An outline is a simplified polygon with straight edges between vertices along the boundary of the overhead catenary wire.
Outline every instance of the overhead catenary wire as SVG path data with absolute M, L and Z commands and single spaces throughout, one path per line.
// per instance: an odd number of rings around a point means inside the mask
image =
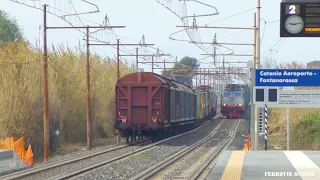
M 100 12 L 97 6 L 94 4 L 90 2 L 84 0 L 80 0 L 82 1 L 96 7 L 98 9 L 94 11 L 93 10 L 88 12 L 76 13 L 73 14 L 52 6 L 50 4 L 46 6 L 49 8 L 56 10 L 54 11 L 60 11 L 60 15 L 56 14 L 57 13 L 50 12 L 50 10 L 47 11 L 48 13 L 60 18 L 66 22 L 73 27 L 74 27 L 74 24 L 66 19 L 65 17 L 68 16 L 76 16 L 83 25 L 82 19 L 83 20 L 93 23 L 93 24 L 103 26 L 99 23 L 97 23 L 93 21 L 79 16 L 79 14 L 88 14 L 98 12 Z M 10 0 L 10 1 L 28 6 L 29 7 L 34 8 L 40 10 L 42 10 L 41 5 L 42 7 L 40 0 L 39 2 L 39 6 L 38 8 L 35 4 L 31 5 L 24 3 L 26 2 L 21 2 L 18 0 Z M 75 12 L 78 12 L 74 9 L 76 8 L 73 6 L 72 0 L 68 0 L 69 3 L 72 7 Z M 133 55 L 133 53 L 131 53 L 122 49 L 120 49 L 121 52 Z M 107 44 L 110 42 L 98 40 L 98 42 Z M 86 33 L 84 31 L 80 29 L 75 29 L 78 31 L 84 34 Z M 90 34 L 90 38 L 97 40 L 97 38 L 91 35 Z M 112 28 L 112 31 L 116 38 L 118 38 L 117 37 Z M 116 48 L 116 46 L 112 46 L 110 47 Z M 64 13 L 64 15 L 61 15 L 61 13 Z M 145 58 L 140 57 L 140 58 L 145 59 Z M 124 49 L 126 49 L 125 46 Z M 70 8 L 69 5 L 68 7 Z M 56 4 L 55 2 L 54 4 Z

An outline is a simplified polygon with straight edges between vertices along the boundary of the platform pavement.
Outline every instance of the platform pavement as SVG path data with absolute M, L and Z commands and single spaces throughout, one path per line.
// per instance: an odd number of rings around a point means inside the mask
M 209 180 L 267 180 L 273 179 L 278 180 L 320 180 L 320 151 L 225 151 L 217 163 L 209 174 L 206 179 Z

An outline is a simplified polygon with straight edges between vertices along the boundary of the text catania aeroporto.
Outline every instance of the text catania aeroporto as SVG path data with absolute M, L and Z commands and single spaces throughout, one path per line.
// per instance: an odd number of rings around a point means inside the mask
M 260 78 L 260 82 L 269 83 L 267 82 L 275 83 L 279 82 L 280 83 L 284 82 L 289 83 L 297 83 L 298 81 L 297 77 L 302 76 L 312 76 L 315 74 L 312 72 L 307 71 L 305 72 L 293 72 L 285 71 L 281 72 L 277 71 L 269 72 L 271 71 L 261 71 L 260 74 L 260 76 L 272 76 L 269 78 Z M 288 76 L 288 78 L 278 79 L 279 78 L 275 79 L 271 78 L 272 77 L 276 77 L 279 76 Z

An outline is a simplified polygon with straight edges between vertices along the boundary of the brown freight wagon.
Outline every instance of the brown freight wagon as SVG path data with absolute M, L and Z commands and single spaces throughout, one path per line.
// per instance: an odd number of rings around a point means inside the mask
M 128 74 L 117 81 L 116 88 L 116 102 L 115 100 L 116 111 L 115 128 L 118 129 L 122 137 L 126 137 L 127 142 L 129 141 L 129 137 L 131 137 L 131 141 L 135 141 L 137 136 L 153 137 L 153 141 L 160 136 L 166 136 L 181 130 L 181 128 L 192 128 L 196 119 L 196 94 L 192 88 L 179 82 L 166 78 L 154 73 L 146 72 L 138 72 L 136 73 Z

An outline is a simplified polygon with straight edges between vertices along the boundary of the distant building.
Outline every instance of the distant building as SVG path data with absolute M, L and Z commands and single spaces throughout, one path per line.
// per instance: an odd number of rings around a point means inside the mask
M 320 61 L 318 60 L 316 61 L 312 61 L 308 63 L 307 64 L 307 69 L 320 69 Z

